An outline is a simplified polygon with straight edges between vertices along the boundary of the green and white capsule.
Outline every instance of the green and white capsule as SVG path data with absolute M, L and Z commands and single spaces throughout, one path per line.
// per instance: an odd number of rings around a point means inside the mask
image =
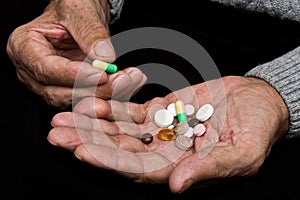
M 188 123 L 188 119 L 185 109 L 184 103 L 181 101 L 179 100 L 175 102 L 176 113 L 178 122 L 183 122 L 183 121 Z
M 118 67 L 114 64 L 110 63 L 107 63 L 99 60 L 95 60 L 92 62 L 92 66 L 93 66 L 100 69 L 106 71 L 104 72 L 110 73 L 112 74 L 117 72 L 118 71 Z

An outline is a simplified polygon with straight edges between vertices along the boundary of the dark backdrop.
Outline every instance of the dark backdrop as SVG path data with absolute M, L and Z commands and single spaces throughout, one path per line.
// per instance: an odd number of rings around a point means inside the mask
M 42 198 L 47 197 L 56 198 L 61 196 L 70 198 L 84 196 L 88 199 L 92 198 L 105 199 L 109 198 L 152 199 L 262 199 L 270 198 L 289 199 L 300 199 L 298 181 L 300 177 L 299 150 L 299 139 L 278 142 L 274 147 L 269 157 L 255 176 L 247 179 L 220 183 L 203 189 L 191 189 L 180 196 L 171 194 L 167 185 L 151 185 L 134 183 L 126 179 L 96 168 L 77 160 L 72 153 L 50 145 L 46 139 L 48 132 L 51 128 L 50 123 L 51 118 L 57 111 L 49 107 L 38 97 L 19 82 L 16 76 L 14 67 L 8 58 L 5 49 L 7 39 L 13 29 L 31 20 L 40 14 L 48 1 L 34 0 L 23 1 L 19 0 L 9 0 L 1 3 L 1 66 L 0 70 L 1 102 L 1 163 L 0 167 L 1 195 L 17 196 L 23 198 L 38 197 Z M 258 64 L 271 60 L 294 48 L 300 44 L 300 24 L 270 17 L 264 14 L 256 14 L 227 7 L 207 1 L 198 1 L 196 6 L 194 1 L 183 1 L 179 3 L 170 0 L 158 1 L 147 1 L 127 0 L 124 5 L 121 19 L 111 26 L 112 35 L 133 28 L 147 26 L 156 26 L 174 29 L 188 35 L 199 42 L 211 56 L 218 67 L 222 75 L 242 75 L 247 71 Z M 117 59 L 116 63 L 120 66 L 134 66 L 150 62 L 163 63 L 178 69 L 188 65 L 184 60 L 175 55 L 157 50 L 146 49 L 129 53 Z M 142 102 L 155 96 L 162 96 L 170 91 L 157 85 L 146 85 L 132 101 Z M 189 80 L 193 83 L 201 82 L 200 78 L 187 73 Z

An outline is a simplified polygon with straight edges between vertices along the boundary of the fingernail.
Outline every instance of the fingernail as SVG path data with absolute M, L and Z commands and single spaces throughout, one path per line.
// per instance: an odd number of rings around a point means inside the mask
M 129 76 L 133 79 L 136 78 L 136 75 L 140 74 L 140 71 L 138 70 L 133 70 L 129 72 Z
M 115 52 L 113 47 L 110 41 L 108 40 L 103 40 L 105 41 L 100 41 L 96 44 L 94 48 L 95 54 L 97 56 L 109 59 L 114 59 L 115 57 Z M 106 60 L 106 59 L 103 61 L 112 61 L 110 60 Z
M 50 140 L 48 136 L 47 138 L 48 142 L 52 145 L 54 146 L 58 146 L 59 145 L 55 142 Z
M 80 160 L 83 161 L 82 157 L 75 153 L 74 152 L 75 157 Z
M 179 194 L 183 193 L 184 192 L 189 188 L 191 188 L 189 187 L 193 184 L 193 180 L 191 179 L 187 179 L 189 180 L 186 180 L 184 184 L 183 185 L 183 186 L 179 192 Z
M 58 144 L 52 141 L 48 140 L 49 143 L 54 146 L 58 146 Z

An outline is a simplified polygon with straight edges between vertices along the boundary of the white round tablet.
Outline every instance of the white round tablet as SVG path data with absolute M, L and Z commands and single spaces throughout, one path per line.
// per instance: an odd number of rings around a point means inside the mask
M 175 118 L 176 114 L 177 116 L 176 112 L 176 108 L 175 103 L 171 103 L 167 106 L 167 110 L 171 112 Z
M 209 119 L 212 115 L 214 111 L 214 109 L 212 105 L 210 104 L 206 104 L 202 106 L 201 106 L 197 112 L 196 114 L 196 118 L 200 121 L 203 122 Z
M 189 128 L 183 135 L 188 137 L 192 137 L 194 135 L 193 130 L 192 126 L 191 128 L 190 126 Z
M 157 111 L 156 112 L 154 115 L 154 121 L 157 126 L 162 127 L 166 127 L 170 126 L 173 122 L 174 121 L 174 117 L 172 113 L 169 110 L 165 109 L 161 109 Z
M 189 116 L 192 116 L 194 114 L 195 110 L 194 106 L 190 104 L 186 104 L 185 107 L 186 114 Z
M 172 124 L 166 128 L 173 129 L 174 129 L 175 126 Z

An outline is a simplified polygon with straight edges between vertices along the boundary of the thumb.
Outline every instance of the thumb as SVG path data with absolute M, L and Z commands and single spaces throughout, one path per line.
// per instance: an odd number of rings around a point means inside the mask
M 218 176 L 218 169 L 216 169 L 216 166 L 214 160 L 213 160 L 208 156 L 203 159 L 199 159 L 199 157 L 198 153 L 196 153 L 191 156 L 186 158 L 179 163 L 173 171 L 171 175 L 170 174 L 169 184 L 170 190 L 174 193 L 181 193 L 185 191 L 193 185 L 200 182 L 201 181 L 203 181 L 215 178 Z
M 72 14 L 73 18 L 70 18 L 71 22 L 66 23 L 67 28 L 82 51 L 92 60 L 97 59 L 107 62 L 111 62 L 115 61 L 116 57 L 114 49 L 110 39 L 110 32 L 106 20 L 109 20 L 98 13 L 96 9 L 90 8 L 87 12 L 85 7 L 85 12 L 80 13 Z M 99 12 L 106 12 L 103 10 Z M 102 17 L 98 16 L 101 15 Z
M 219 177 L 221 173 L 220 169 L 229 169 L 231 164 L 234 163 L 234 156 L 230 156 L 232 154 L 233 149 L 228 146 L 224 147 L 216 145 L 218 140 L 218 134 L 214 129 L 209 129 L 209 132 L 205 139 L 201 138 L 197 139 L 198 140 L 197 145 L 199 148 L 195 153 L 179 162 L 175 169 L 173 171 L 170 177 L 169 183 L 171 191 L 175 193 L 182 193 L 193 185 L 197 183 L 202 182 L 203 185 L 212 180 Z M 226 174 L 224 170 L 221 172 Z M 225 151 L 229 154 L 224 154 Z M 223 166 L 228 166 L 227 168 Z
M 93 59 L 98 59 L 107 62 L 114 62 L 116 58 L 115 52 L 112 44 L 111 43 L 110 39 L 105 39 L 104 41 L 101 37 L 100 39 L 96 40 L 96 42 L 93 42 L 95 43 L 91 45 L 91 53 L 90 57 Z
M 220 145 L 210 144 L 203 141 L 202 145 L 201 150 L 195 152 L 190 156 L 180 161 L 170 176 L 169 183 L 170 188 L 172 192 L 177 193 L 181 193 L 185 191 L 193 185 L 204 186 L 217 182 L 218 180 L 230 178 L 238 174 L 243 175 L 249 174 L 249 166 L 245 160 L 245 155 L 249 153 L 247 148 L 243 149 L 239 148 L 237 151 L 237 147 L 232 145 L 228 145 L 224 143 Z

